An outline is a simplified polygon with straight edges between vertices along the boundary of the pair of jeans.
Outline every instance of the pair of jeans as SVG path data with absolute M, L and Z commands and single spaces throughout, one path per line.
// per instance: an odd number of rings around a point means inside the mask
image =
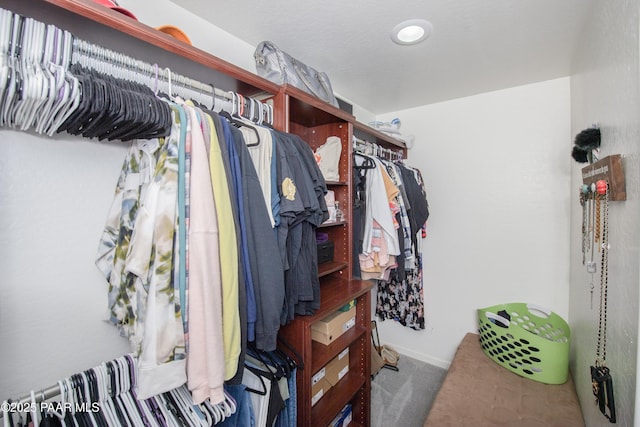
M 296 372 L 295 368 L 288 379 L 289 397 L 286 401 L 286 406 L 278 415 L 276 422 L 275 427 L 296 427 L 297 417 L 297 405 L 296 382 Z
M 237 385 L 225 385 L 225 389 L 233 398 L 236 402 L 236 412 L 229 417 L 222 421 L 219 425 L 225 427 L 255 427 L 255 420 L 253 410 L 248 392 L 243 384 L 239 384 Z

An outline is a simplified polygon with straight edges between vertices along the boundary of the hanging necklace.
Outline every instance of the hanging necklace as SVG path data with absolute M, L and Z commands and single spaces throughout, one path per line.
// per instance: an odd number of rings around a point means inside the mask
M 594 246 L 598 246 L 601 260 L 600 277 L 600 297 L 599 318 L 596 353 L 596 359 L 594 365 L 590 367 L 592 382 L 592 390 L 600 410 L 611 423 L 616 423 L 614 396 L 611 373 L 606 364 L 606 332 L 608 288 L 608 257 L 609 245 L 608 203 L 609 199 L 608 182 L 601 180 L 596 183 L 597 194 L 594 195 L 596 203 L 595 228 L 594 235 Z
M 596 356 L 596 365 L 604 366 L 606 357 L 606 332 L 607 310 L 608 278 L 608 252 L 609 248 L 608 235 L 608 194 L 606 187 L 603 190 L 605 195 L 598 193 L 598 199 L 603 199 L 603 210 L 602 233 L 600 244 L 601 260 L 600 283 L 600 304 L 599 317 L 598 334 Z M 606 182 L 603 184 L 606 186 Z
M 594 282 L 594 275 L 597 270 L 597 263 L 595 262 L 593 249 L 595 245 L 594 241 L 596 233 L 596 219 L 596 215 L 599 219 L 599 208 L 596 213 L 596 183 L 589 185 L 582 185 L 580 192 L 580 202 L 582 206 L 582 259 L 583 265 L 586 265 L 587 272 L 591 274 L 591 278 L 589 287 L 590 295 L 590 308 L 593 309 L 593 296 L 595 287 Z M 587 261 L 587 254 L 590 254 L 590 259 Z
M 580 202 L 582 209 L 582 224 L 581 228 L 582 234 L 582 264 L 585 265 L 586 259 L 586 254 L 588 250 L 589 234 L 588 227 L 589 229 L 589 187 L 586 185 L 582 185 L 580 193 Z
M 594 230 L 594 236 L 593 240 L 596 245 L 600 241 L 601 233 L 601 198 L 599 194 L 594 193 L 595 201 L 595 207 Z M 597 249 L 600 251 L 600 248 Z

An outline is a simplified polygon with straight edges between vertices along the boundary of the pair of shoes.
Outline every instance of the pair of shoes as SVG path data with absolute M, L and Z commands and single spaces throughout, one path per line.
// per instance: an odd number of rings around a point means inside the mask
M 383 345 L 381 349 L 381 355 L 387 365 L 396 366 L 399 358 L 399 354 L 396 350 L 391 347 L 387 345 Z

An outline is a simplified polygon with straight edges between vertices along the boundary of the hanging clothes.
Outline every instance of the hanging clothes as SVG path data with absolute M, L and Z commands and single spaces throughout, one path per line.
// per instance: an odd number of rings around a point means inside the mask
M 362 251 L 364 235 L 364 218 L 366 210 L 366 198 L 367 174 L 368 170 L 375 168 L 376 166 L 371 157 L 355 152 L 353 154 L 353 167 L 354 171 L 352 175 L 353 179 L 353 196 L 352 211 L 353 233 L 352 255 L 354 260 L 359 260 L 359 255 Z M 354 277 L 361 277 L 360 262 L 353 262 Z
M 417 330 L 425 329 L 423 288 L 422 275 L 422 266 L 421 255 L 415 256 L 415 267 L 407 272 L 405 279 L 400 279 L 396 270 L 391 271 L 389 279 L 385 281 L 379 281 L 377 288 L 376 316 L 382 320 L 394 320 L 402 325 Z
M 143 398 L 177 387 L 186 381 L 184 332 L 179 298 L 176 298 L 173 276 L 174 250 L 174 239 L 177 230 L 176 219 L 178 165 L 178 145 L 183 144 L 186 136 L 186 118 L 182 109 L 174 109 L 173 126 L 169 137 L 132 144 L 125 160 L 107 222 L 100 241 L 96 263 L 108 282 L 110 319 L 130 341 L 140 363 L 139 395 Z
M 400 205 L 411 206 L 406 211 L 411 232 L 410 237 L 412 243 L 413 253 L 412 258 L 406 257 L 403 263 L 406 274 L 402 276 L 399 270 L 392 271 L 389 280 L 378 282 L 378 287 L 376 309 L 376 315 L 381 319 L 392 319 L 397 321 L 402 325 L 417 330 L 424 329 L 425 325 L 424 314 L 424 299 L 422 275 L 422 256 L 417 235 L 428 218 L 428 205 L 424 188 L 419 171 L 407 167 L 399 163 L 395 166 L 400 170 L 400 175 L 406 195 L 406 205 L 403 201 Z
M 260 351 L 254 348 L 250 348 L 245 363 L 244 383 L 248 394 L 253 406 L 256 426 L 296 427 L 297 417 L 297 403 L 296 378 L 297 364 L 285 354 L 279 350 L 268 352 Z
M 44 62 L 51 80 L 42 84 L 56 83 L 55 90 L 43 90 L 37 101 L 29 95 L 32 68 L 21 70 L 21 75 L 12 74 L 1 100 L 17 114 L 0 117 L 0 126 L 8 124 L 51 134 L 61 132 L 102 140 L 131 141 L 99 244 L 95 263 L 107 282 L 109 319 L 130 342 L 135 354 L 71 377 L 79 400 L 100 402 L 100 411 L 84 413 L 65 420 L 49 419 L 46 425 L 117 426 L 211 426 L 233 414 L 237 405 L 224 386 L 236 386 L 240 394 L 244 393 L 240 382 L 250 364 L 268 374 L 270 396 L 265 425 L 294 426 L 296 421 L 296 369 L 276 347 L 279 328 L 298 314 L 312 314 L 321 306 L 314 230 L 329 217 L 325 201 L 326 185 L 309 145 L 297 136 L 276 131 L 260 123 L 273 112 L 262 103 L 250 98 L 251 116 L 222 116 L 193 101 L 182 101 L 171 89 L 172 72 L 167 69 L 168 93 L 158 90 L 159 68 L 85 43 L 58 29 L 1 12 L 3 21 L 12 27 L 9 58 L 17 59 L 23 35 L 38 31 L 28 42 L 38 47 L 46 33 L 48 56 L 64 56 L 62 63 Z M 20 53 L 35 66 L 43 50 L 29 47 Z M 246 357 L 247 343 L 269 358 L 267 362 Z M 197 96 L 200 101 L 220 95 L 213 87 Z M 193 80 L 175 79 L 193 92 Z M 30 104 L 34 107 L 30 115 L 19 114 Z M 69 68 L 72 41 L 75 63 Z
M 249 313 L 249 341 L 253 341 L 251 331 L 254 331 L 255 341 L 257 348 L 269 351 L 276 348 L 277 333 L 280 327 L 280 316 L 281 308 L 284 302 L 284 270 L 281 259 L 278 255 L 278 245 L 269 218 L 266 203 L 255 203 L 256 200 L 264 200 L 258 176 L 242 133 L 239 129 L 223 120 L 223 124 L 229 131 L 237 153 L 242 177 L 243 199 L 244 212 L 242 214 L 246 227 L 247 252 L 249 259 L 249 269 L 253 283 L 253 292 L 255 296 L 255 313 Z M 255 323 L 251 322 L 251 318 L 255 318 Z
M 315 229 L 329 217 L 328 210 L 324 196 L 327 191 L 326 184 L 310 147 L 298 136 L 273 130 L 274 139 L 276 143 L 278 191 L 280 195 L 279 214 L 279 224 L 277 232 L 281 258 L 285 269 L 285 304 L 282 310 L 281 320 L 283 325 L 293 320 L 296 314 L 301 315 L 313 314 L 320 306 L 320 285 L 318 275 L 317 248 L 315 237 Z
M 381 160 L 394 184 L 398 188 L 399 192 L 395 199 L 398 206 L 397 210 L 393 210 L 396 214 L 396 222 L 402 226 L 397 228 L 398 234 L 398 239 L 400 247 L 400 254 L 396 257 L 397 261 L 396 269 L 399 279 L 402 280 L 405 278 L 405 268 L 411 269 L 413 265 L 414 249 L 414 241 L 411 239 L 412 233 L 408 216 L 408 211 L 410 207 L 409 201 L 398 165 L 388 161 Z
M 256 339 L 249 335 L 248 325 L 249 321 L 248 312 L 255 313 L 255 301 L 252 278 L 249 270 L 246 237 L 246 227 L 244 219 L 244 210 L 242 196 L 243 192 L 238 157 L 235 147 L 230 139 L 225 137 L 225 132 L 220 118 L 217 113 L 207 110 L 205 116 L 212 121 L 207 122 L 212 130 L 216 132 L 222 154 L 224 167 L 228 178 L 229 191 L 231 198 L 232 217 L 236 219 L 233 223 L 236 236 L 236 248 L 238 255 L 238 309 L 240 328 L 240 351 L 238 358 L 235 376 L 227 379 L 227 384 L 240 384 L 241 380 L 247 341 Z M 251 320 L 255 328 L 255 314 Z
M 400 192 L 394 185 L 386 170 L 379 159 L 371 158 L 376 167 L 368 171 L 368 177 L 366 191 L 367 202 L 365 216 L 365 223 L 362 248 L 359 258 L 363 279 L 383 279 L 388 277 L 388 271 L 396 266 L 395 256 L 400 255 L 400 245 L 397 232 L 398 224 L 394 216 L 397 212 L 395 199 Z
M 210 171 L 208 157 L 203 135 L 197 119 L 195 110 L 187 108 L 190 118 L 190 128 L 192 155 L 191 164 L 189 249 L 189 330 L 190 342 L 187 369 L 188 384 L 196 403 L 201 403 L 208 399 L 214 403 L 219 403 L 223 398 L 223 385 L 225 377 L 225 355 L 223 327 L 222 276 L 222 267 L 219 240 L 220 228 Z
M 410 207 L 407 211 L 408 216 L 410 221 L 412 241 L 416 243 L 418 231 L 423 227 L 429 216 L 429 208 L 426 196 L 426 192 L 421 174 L 418 170 L 399 164 L 398 164 L 406 190 L 408 200 L 410 201 Z
M 270 221 L 272 227 L 275 227 L 275 221 L 272 206 L 272 168 L 273 148 L 272 135 L 269 129 L 259 126 L 250 122 L 239 128 L 243 136 L 258 177 L 260 184 L 264 201 Z M 248 121 L 242 120 L 246 123 Z
M 362 227 L 354 223 L 354 243 L 360 248 L 358 254 L 358 268 L 361 279 L 377 279 L 376 316 L 383 320 L 392 319 L 412 329 L 424 329 L 424 304 L 422 274 L 422 256 L 417 235 L 427 220 L 429 212 L 424 185 L 419 171 L 408 167 L 399 162 L 394 163 L 375 157 L 357 153 L 354 158 L 354 214 L 364 211 Z
M 240 381 L 238 367 L 242 365 L 246 343 L 255 341 L 257 348 L 274 351 L 284 302 L 285 278 L 280 256 L 270 259 L 259 254 L 279 254 L 278 244 L 270 222 L 266 203 L 255 205 L 249 201 L 263 200 L 262 189 L 242 131 L 224 118 L 213 117 L 195 106 L 172 104 L 174 122 L 171 136 L 154 143 L 135 141 L 123 169 L 110 216 L 101 240 L 97 263 L 110 284 L 110 307 L 112 319 L 131 340 L 141 361 L 153 360 L 156 368 L 166 368 L 167 358 L 153 357 L 158 341 L 151 339 L 149 328 L 159 334 L 174 334 L 178 351 L 164 351 L 181 358 L 180 375 L 165 375 L 166 380 L 140 395 L 167 390 L 187 380 L 197 402 L 207 400 L 216 403 L 223 398 L 222 387 L 225 380 Z M 152 271 L 146 278 L 138 264 L 147 261 L 164 262 L 158 268 L 162 275 Z M 167 328 L 167 320 L 157 321 L 155 314 L 163 311 L 181 324 Z M 164 164 L 172 164 L 171 175 L 165 172 Z M 169 310 L 163 298 L 175 303 Z M 139 386 L 147 384 L 143 372 Z M 154 220 L 155 207 L 162 210 Z M 161 242 L 166 242 L 163 252 L 159 252 Z M 184 363 L 185 353 L 188 361 L 186 375 Z M 153 224 L 163 229 L 154 231 Z M 160 343 L 173 342 L 165 338 Z M 162 277 L 163 283 L 155 284 Z
M 222 143 L 218 140 L 216 132 L 212 128 L 208 135 L 211 140 L 209 155 L 209 168 L 216 208 L 216 214 L 219 224 L 220 263 L 224 266 L 221 273 L 222 287 L 223 317 L 223 334 L 225 350 L 225 379 L 229 379 L 235 376 L 238 365 L 238 360 L 240 349 L 240 322 L 238 308 L 239 301 L 238 292 L 238 262 L 237 239 L 231 200 L 222 151 Z M 213 121 L 208 115 L 202 123 L 213 127 Z

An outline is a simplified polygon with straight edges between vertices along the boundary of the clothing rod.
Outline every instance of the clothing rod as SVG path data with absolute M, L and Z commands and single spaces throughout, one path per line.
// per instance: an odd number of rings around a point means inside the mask
M 26 18 L 27 23 L 35 22 L 36 25 L 46 26 L 47 31 L 41 35 L 30 37 L 30 41 L 48 43 L 55 42 L 54 52 L 45 51 L 47 56 L 53 55 L 57 58 L 56 65 L 62 65 L 66 72 L 71 64 L 73 64 L 121 79 L 134 82 L 148 87 L 156 94 L 160 91 L 168 93 L 171 99 L 175 93 L 180 97 L 193 100 L 216 112 L 227 111 L 233 114 L 246 110 L 252 113 L 251 121 L 273 123 L 272 106 L 260 100 L 230 91 L 226 91 L 174 72 L 168 67 L 161 67 L 157 64 L 152 64 L 79 38 L 67 31 L 63 31 L 55 26 Z M 20 47 L 17 52 L 4 46 L 7 55 L 20 57 L 23 39 L 13 44 Z M 20 15 L 11 12 L 11 19 L 26 19 Z M 254 107 L 258 113 L 253 117 Z M 159 82 L 163 82 L 160 90 Z M 34 37 L 42 40 L 32 40 Z M 62 36 L 63 42 L 58 41 Z M 46 60 L 42 56 L 40 60 Z
M 90 58 L 94 58 L 102 61 L 107 62 L 111 65 L 142 74 L 147 77 L 160 79 L 167 82 L 208 94 L 213 94 L 217 97 L 229 101 L 233 101 L 232 95 L 228 92 L 217 88 L 213 86 L 176 73 L 167 68 L 162 68 L 155 64 L 150 64 L 126 55 L 80 39 L 75 38 L 73 43 L 74 53 L 77 52 Z
M 35 403 L 40 403 L 50 399 L 61 395 L 60 387 L 57 384 L 38 391 L 34 390 Z M 11 402 L 16 404 L 20 407 L 31 403 L 33 401 L 30 394 L 22 397 L 17 400 L 11 399 Z M 0 411 L 0 418 L 3 418 L 4 412 Z
M 212 99 L 213 104 L 207 107 L 216 111 L 226 110 L 232 112 L 247 107 L 253 111 L 251 100 L 255 101 L 266 108 L 260 108 L 261 115 L 267 114 L 268 118 L 262 121 L 272 124 L 273 119 L 269 104 L 253 98 L 216 88 L 216 87 L 176 73 L 172 71 L 167 67 L 163 68 L 155 64 L 151 64 L 129 56 L 123 53 L 111 50 L 84 40 L 73 38 L 73 58 L 72 62 L 103 72 L 111 67 L 110 71 L 115 71 L 116 78 L 119 70 L 136 74 L 143 78 L 139 82 L 149 87 L 157 93 L 158 82 L 169 83 L 169 92 L 173 92 L 172 86 L 193 90 Z M 98 64 L 91 63 L 98 60 Z

